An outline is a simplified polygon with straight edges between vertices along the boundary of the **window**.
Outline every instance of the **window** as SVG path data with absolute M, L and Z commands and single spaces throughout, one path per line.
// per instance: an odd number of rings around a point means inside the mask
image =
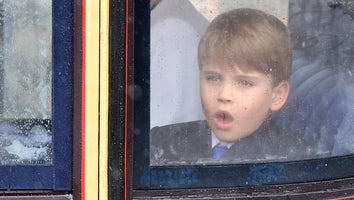
M 0 171 L 1 175 L 0 188 L 4 190 L 32 190 L 36 189 L 65 190 L 71 190 L 72 170 L 72 59 L 72 1 L 64 1 L 36 0 L 34 1 L 1 1 L 1 78 L 0 107 L 1 123 L 0 127 L 2 131 L 1 140 L 1 158 Z
M 3 120 L 2 129 L 4 134 L 2 143 L 5 155 L 2 160 L 2 165 L 37 164 L 52 164 L 52 143 L 51 122 L 52 108 L 51 104 L 52 76 L 52 40 L 51 42 L 52 35 L 51 2 L 25 1 L 21 2 L 5 1 L 2 3 L 3 13 L 2 34 L 3 54 L 2 67 L 3 75 L 1 88 L 3 98 L 2 101 L 2 111 L 1 115 Z M 29 10 L 38 10 L 38 12 L 33 12 Z
M 335 2 L 289 0 L 287 17 L 293 45 L 293 55 L 292 74 L 289 80 L 292 90 L 283 109 L 274 116 L 277 124 L 280 129 L 287 131 L 291 130 L 301 135 L 315 153 L 313 157 L 293 160 L 269 160 L 234 163 L 183 163 L 164 165 L 151 165 L 150 159 L 151 143 L 150 137 L 151 123 L 155 123 L 152 118 L 153 108 L 151 104 L 154 97 L 150 96 L 152 77 L 150 50 L 153 45 L 150 41 L 150 3 L 145 1 L 137 1 L 134 5 L 134 39 L 126 41 L 128 51 L 111 39 L 112 48 L 111 55 L 117 50 L 129 54 L 134 48 L 134 69 L 130 68 L 131 57 L 124 63 L 116 61 L 110 64 L 125 64 L 125 69 L 114 68 L 117 74 L 110 79 L 118 82 L 110 82 L 112 89 L 110 94 L 116 107 L 112 106 L 110 110 L 110 119 L 114 121 L 122 118 L 125 109 L 132 109 L 133 115 L 125 116 L 128 123 L 121 122 L 121 127 L 111 124 L 110 129 L 111 136 L 117 140 L 111 141 L 110 166 L 117 167 L 123 164 L 113 159 L 122 159 L 115 157 L 112 150 L 123 151 L 118 147 L 114 147 L 119 141 L 130 145 L 129 134 L 134 133 L 132 145 L 127 147 L 127 156 L 133 148 L 133 163 L 132 194 L 138 197 L 155 196 L 166 197 L 170 196 L 185 197 L 193 195 L 204 197 L 211 193 L 217 197 L 242 197 L 256 193 L 260 194 L 265 191 L 269 191 L 268 195 L 303 195 L 318 192 L 318 184 L 322 188 L 332 190 L 328 185 L 334 183 L 333 190 L 338 189 L 338 193 L 325 192 L 316 197 L 332 197 L 336 195 L 346 195 L 353 192 L 348 184 L 353 178 L 353 153 L 351 145 L 343 138 L 349 139 L 350 135 L 352 115 L 347 106 L 351 104 L 351 89 L 352 84 L 351 71 L 353 44 L 351 36 L 352 26 L 352 17 L 348 4 Z M 110 174 L 111 180 L 117 180 L 121 177 L 117 171 L 112 170 Z M 181 92 L 170 88 L 166 89 L 173 95 Z M 163 115 L 156 118 L 162 121 L 170 120 Z M 167 102 L 167 104 L 183 105 L 183 102 Z M 111 25 L 111 31 L 118 31 L 116 25 Z M 130 87 L 124 93 L 123 89 L 127 82 Z M 174 9 L 183 4 L 181 0 L 176 3 Z M 152 8 L 155 9 L 166 1 L 156 1 L 161 2 Z M 166 23 L 165 28 L 175 29 L 170 24 Z M 121 100 L 125 93 L 128 102 Z M 310 90 L 315 85 L 320 88 L 314 90 Z M 230 7 L 223 3 L 220 8 Z M 337 98 L 344 91 L 346 95 Z M 196 110 L 195 119 L 200 116 Z M 186 15 L 182 15 L 181 20 L 185 20 Z M 286 194 L 287 190 L 291 190 L 292 194 Z M 161 59 L 169 56 L 159 55 Z M 187 34 L 192 37 L 199 34 Z M 196 54 L 191 50 L 187 54 Z M 343 82 L 347 83 L 347 87 L 343 87 Z M 180 18 L 174 19 L 179 24 Z M 299 185 L 301 192 L 296 191 Z M 190 7 L 182 7 L 185 11 Z M 159 85 L 169 85 L 164 82 Z M 176 41 L 174 45 L 181 45 Z M 235 194 L 240 191 L 244 194 Z M 231 1 L 239 3 L 244 1 Z M 279 187 L 281 191 L 275 192 Z M 203 191 L 208 192 L 204 196 Z

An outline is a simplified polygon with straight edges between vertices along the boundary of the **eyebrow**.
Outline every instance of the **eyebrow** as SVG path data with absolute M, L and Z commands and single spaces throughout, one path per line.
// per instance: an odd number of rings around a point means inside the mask
M 240 79 L 249 79 L 255 81 L 260 80 L 260 78 L 256 76 L 248 75 L 237 75 L 236 77 Z
M 202 70 L 202 73 L 205 74 L 221 74 L 215 71 L 206 71 Z
M 250 74 L 251 75 L 236 75 L 237 78 L 242 79 L 246 79 L 257 80 L 261 79 L 258 76 Z M 202 73 L 208 75 L 220 75 L 221 73 L 214 71 L 210 71 L 208 70 L 204 71 L 203 69 Z

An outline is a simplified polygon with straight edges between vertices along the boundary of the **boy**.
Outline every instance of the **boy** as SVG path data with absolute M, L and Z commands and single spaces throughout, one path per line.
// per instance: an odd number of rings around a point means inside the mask
M 288 81 L 290 74 L 292 50 L 289 31 L 285 25 L 275 17 L 258 10 L 242 8 L 230 11 L 220 15 L 212 21 L 200 41 L 198 49 L 198 56 L 200 72 L 200 93 L 202 106 L 206 120 L 170 125 L 162 127 L 156 127 L 151 130 L 151 165 L 188 164 L 218 162 L 246 162 L 260 160 L 304 159 L 307 155 L 305 143 L 297 136 L 283 131 L 276 127 L 270 118 L 271 113 L 280 110 L 285 103 L 289 93 L 290 87 Z

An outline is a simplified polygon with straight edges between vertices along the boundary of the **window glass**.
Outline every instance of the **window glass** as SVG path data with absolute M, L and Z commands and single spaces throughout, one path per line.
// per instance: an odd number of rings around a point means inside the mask
M 236 1 L 164 0 L 152 2 L 151 18 L 150 63 L 150 165 L 156 166 L 165 165 L 244 163 L 303 160 L 348 155 L 354 152 L 353 138 L 354 120 L 354 85 L 353 72 L 354 38 L 353 33 L 354 29 L 352 3 L 345 1 L 305 1 L 301 0 L 277 1 L 240 0 Z M 221 14 L 238 8 L 256 10 L 272 15 L 284 25 L 289 31 L 291 66 L 288 70 L 289 78 L 283 78 L 283 72 L 274 72 L 283 60 L 275 53 L 270 52 L 272 48 L 285 48 L 285 42 L 279 43 L 273 34 L 266 35 L 270 29 L 264 28 L 246 29 L 256 36 L 248 43 L 242 44 L 251 48 L 232 47 L 234 38 L 221 40 L 230 30 L 224 32 L 216 29 L 229 19 L 216 17 Z M 252 93 L 267 80 L 273 81 L 260 93 Z M 213 158 L 214 150 L 222 146 L 220 157 Z M 252 16 L 253 11 L 248 10 L 243 19 L 247 22 Z M 214 31 L 220 33 L 221 37 L 203 36 L 206 32 L 212 36 Z M 258 54 L 266 55 L 264 61 Z M 220 19 L 217 23 L 212 26 L 215 19 Z M 254 50 L 254 54 L 243 51 Z M 206 39 L 205 43 L 200 42 L 201 38 Z M 235 58 L 225 56 L 236 54 Z M 227 106 L 230 102 L 237 106 Z M 231 51 L 222 51 L 228 47 Z M 261 48 L 255 47 L 261 43 Z M 281 81 L 275 82 L 280 77 Z
M 0 82 L 0 129 L 1 133 L 0 138 L 0 152 L 1 158 L 0 165 L 43 164 L 51 164 L 52 160 L 52 136 L 51 127 L 52 105 L 52 2 L 49 0 L 26 0 L 20 1 L 2 0 L 0 3 L 1 7 L 0 42 L 0 67 L 1 73 Z

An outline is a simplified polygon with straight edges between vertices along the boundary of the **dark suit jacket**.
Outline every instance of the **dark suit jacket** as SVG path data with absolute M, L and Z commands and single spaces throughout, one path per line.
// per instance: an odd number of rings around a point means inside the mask
M 188 164 L 205 164 L 216 163 L 210 159 L 212 154 L 211 139 L 211 131 L 206 121 L 195 121 L 191 122 L 169 125 L 161 127 L 156 127 L 151 130 L 150 145 L 151 149 L 150 154 L 151 165 L 165 165 Z M 305 159 L 311 157 L 311 150 L 306 145 L 303 139 L 296 134 L 288 133 L 284 132 L 275 126 L 273 122 L 267 120 L 259 129 L 249 136 L 238 141 L 233 145 L 229 149 L 221 158 L 219 162 L 226 163 L 236 163 L 274 161 L 279 161 Z

